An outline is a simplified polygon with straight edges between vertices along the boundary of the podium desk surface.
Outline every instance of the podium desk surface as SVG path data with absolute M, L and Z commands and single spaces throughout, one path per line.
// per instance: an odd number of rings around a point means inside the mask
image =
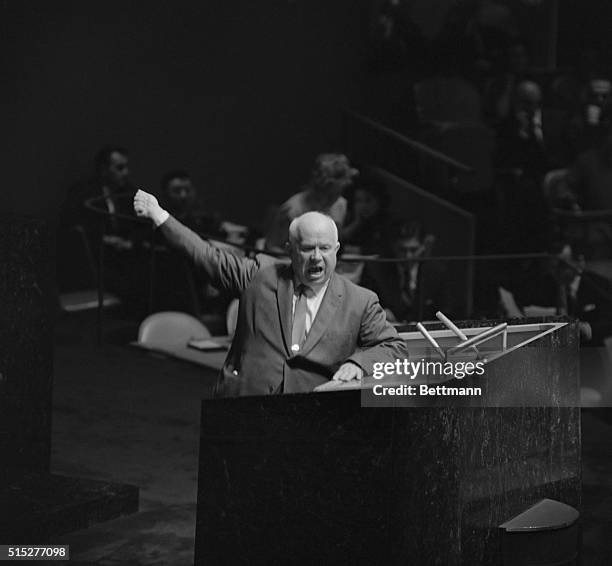
M 221 371 L 227 355 L 227 348 L 231 341 L 229 336 L 216 336 L 209 339 L 225 347 L 214 349 L 200 349 L 191 347 L 187 344 L 181 345 L 170 345 L 162 343 L 151 343 L 131 342 L 130 345 L 149 352 L 156 353 L 211 369 Z M 563 322 L 549 323 L 512 324 L 507 327 L 507 348 L 502 350 L 502 337 L 498 336 L 477 347 L 484 357 L 484 362 L 488 363 L 523 347 L 533 343 L 543 337 L 554 332 L 567 324 Z M 411 358 L 439 359 L 438 355 L 419 332 L 400 332 L 400 336 L 405 339 L 408 345 Z M 462 341 L 449 330 L 445 329 L 428 331 L 443 349 L 459 345 Z M 361 387 L 360 382 L 352 382 L 337 384 L 331 382 L 323 385 L 320 391 L 333 390 L 357 389 Z M 471 350 L 449 357 L 450 361 L 467 361 L 476 359 L 475 351 Z M 465 335 L 471 338 L 491 327 L 490 326 L 461 328 Z

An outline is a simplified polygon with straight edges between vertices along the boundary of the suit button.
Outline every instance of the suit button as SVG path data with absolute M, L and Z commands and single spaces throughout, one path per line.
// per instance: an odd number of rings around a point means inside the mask
M 232 372 L 234 376 L 237 376 L 238 375 L 238 371 L 237 370 L 233 370 L 233 372 Z
M 291 346 L 291 350 L 294 352 L 298 352 L 300 348 L 298 344 L 294 344 Z

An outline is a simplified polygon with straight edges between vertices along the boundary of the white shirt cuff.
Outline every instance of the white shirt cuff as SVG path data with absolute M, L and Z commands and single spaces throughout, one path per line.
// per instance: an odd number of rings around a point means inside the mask
M 169 213 L 165 210 L 161 209 L 160 213 L 153 217 L 153 221 L 155 225 L 156 228 L 162 225 L 169 217 Z

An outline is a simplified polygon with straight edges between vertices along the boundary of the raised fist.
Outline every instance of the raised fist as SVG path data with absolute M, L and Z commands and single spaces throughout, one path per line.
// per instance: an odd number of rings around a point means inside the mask
M 157 226 L 164 222 L 168 215 L 160 206 L 156 197 L 153 195 L 142 190 L 138 190 L 135 194 L 133 204 L 135 213 L 138 217 L 147 218 L 153 221 Z

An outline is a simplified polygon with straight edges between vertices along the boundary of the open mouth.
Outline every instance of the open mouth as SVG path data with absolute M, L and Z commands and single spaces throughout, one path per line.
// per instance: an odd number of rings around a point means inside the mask
M 317 277 L 323 274 L 324 270 L 322 266 L 310 266 L 307 271 L 308 275 L 313 277 Z

